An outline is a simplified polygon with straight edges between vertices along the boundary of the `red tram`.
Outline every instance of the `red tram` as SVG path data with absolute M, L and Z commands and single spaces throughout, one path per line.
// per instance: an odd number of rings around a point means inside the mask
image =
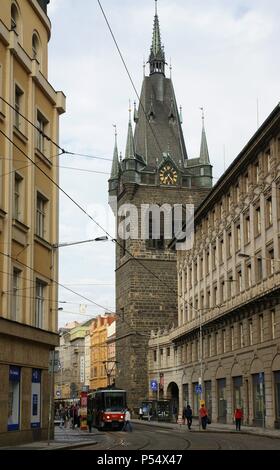
M 124 390 L 108 389 L 101 389 L 88 394 L 88 412 L 91 411 L 93 418 L 93 426 L 97 427 L 99 430 L 112 429 L 116 429 L 120 430 L 123 426 L 124 422 L 124 411 L 126 407 L 126 393 Z

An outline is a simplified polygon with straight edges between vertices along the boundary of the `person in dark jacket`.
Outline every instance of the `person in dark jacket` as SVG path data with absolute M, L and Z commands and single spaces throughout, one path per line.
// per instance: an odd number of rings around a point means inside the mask
M 187 421 L 188 429 L 191 430 L 193 414 L 190 405 L 186 405 L 188 406 L 186 407 L 184 412 L 184 416 Z

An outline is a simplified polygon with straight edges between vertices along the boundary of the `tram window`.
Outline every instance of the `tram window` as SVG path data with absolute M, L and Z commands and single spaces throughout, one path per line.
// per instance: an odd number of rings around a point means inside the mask
M 120 411 L 124 409 L 125 405 L 124 399 L 124 395 L 121 393 L 111 393 L 105 397 L 105 406 L 107 411 Z

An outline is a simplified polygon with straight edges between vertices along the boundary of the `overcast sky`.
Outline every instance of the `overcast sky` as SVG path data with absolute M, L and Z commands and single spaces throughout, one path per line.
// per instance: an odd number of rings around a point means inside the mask
M 279 101 L 279 30 L 280 0 L 158 0 L 158 7 L 162 38 L 165 48 L 167 61 L 172 60 L 172 76 L 178 104 L 183 106 L 185 141 L 190 158 L 198 157 L 201 132 L 201 106 L 205 107 L 207 139 L 214 175 L 217 179 L 237 155 L 257 129 L 257 110 L 259 106 L 259 123 L 265 119 Z M 119 149 L 124 153 L 128 119 L 128 102 L 136 97 L 117 52 L 99 7 L 97 0 L 50 0 L 49 13 L 52 23 L 52 35 L 49 51 L 49 80 L 57 90 L 63 90 L 67 96 L 67 113 L 62 117 L 60 131 L 61 145 L 71 151 L 112 159 L 114 140 L 113 124 L 117 124 Z M 115 302 L 114 281 L 114 246 L 111 242 L 60 248 L 60 282 L 107 308 L 114 309 Z M 154 12 L 154 0 L 101 0 L 102 4 L 139 93 L 143 75 L 143 59 L 147 60 L 151 44 Z M 107 204 L 107 175 L 61 168 L 60 185 L 93 216 L 113 234 L 113 220 Z M 88 239 L 104 234 L 65 197 L 61 196 L 60 207 L 60 242 L 68 242 Z M 59 313 L 59 326 L 69 321 L 85 321 L 89 318 L 78 314 L 95 315 L 105 311 L 61 289 L 60 300 L 72 303 L 59 305 L 65 310 Z M 61 166 L 109 173 L 112 165 L 109 161 L 78 157 L 62 156 Z M 88 304 L 86 309 L 80 310 L 80 304 Z

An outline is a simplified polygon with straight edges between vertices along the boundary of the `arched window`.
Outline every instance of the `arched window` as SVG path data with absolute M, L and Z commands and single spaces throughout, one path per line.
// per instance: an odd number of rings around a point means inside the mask
M 18 10 L 15 4 L 13 3 L 11 7 L 11 30 L 13 30 L 17 32 L 18 34 L 19 22 L 19 15 Z
M 39 63 L 40 61 L 40 42 L 38 37 L 36 33 L 33 33 L 32 40 L 32 55 L 33 59 L 37 59 Z

